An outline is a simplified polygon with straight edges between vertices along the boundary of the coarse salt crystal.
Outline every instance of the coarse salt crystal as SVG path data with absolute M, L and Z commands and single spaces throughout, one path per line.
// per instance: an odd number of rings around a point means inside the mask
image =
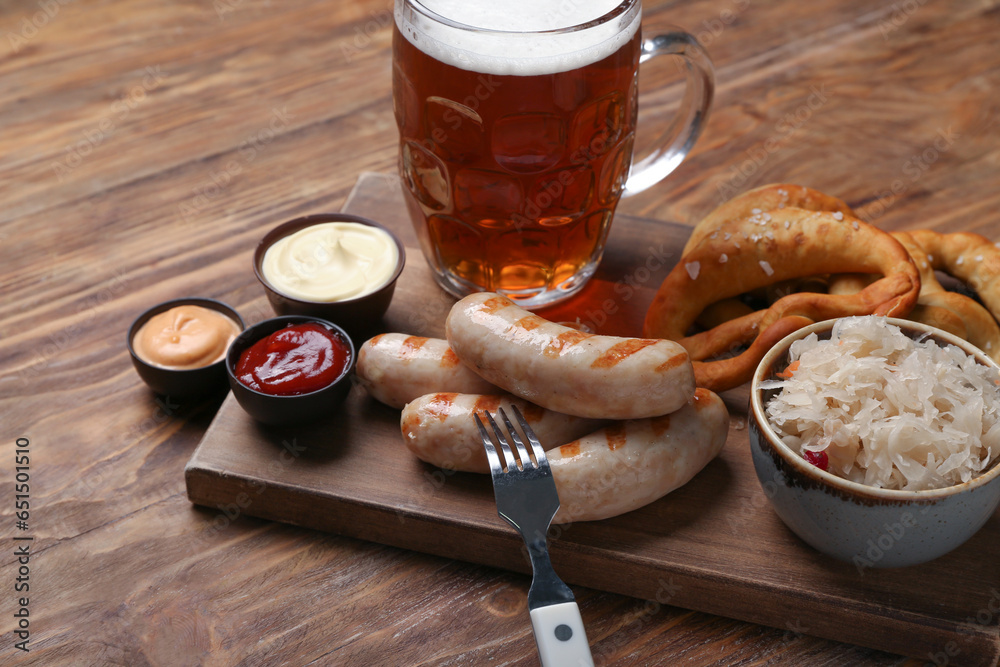
M 784 227 L 786 230 L 789 229 L 791 225 L 790 221 L 786 220 L 784 224 Z
M 975 261 L 979 262 L 983 261 L 983 257 L 982 255 L 978 255 L 975 257 Z
M 835 219 L 839 221 L 843 220 L 844 217 L 842 212 L 838 211 L 833 213 L 834 220 Z
M 853 229 L 855 230 L 859 230 L 859 225 L 858 221 L 855 220 L 852 224 Z
M 724 239 L 725 241 L 729 241 L 732 235 L 728 232 L 727 232 L 725 233 L 724 234 Z
M 700 272 L 700 262 L 696 261 L 685 263 L 685 268 L 687 272 L 692 280 L 696 280 Z
M 955 264 L 958 265 L 962 265 L 964 262 L 964 257 L 961 256 L 957 258 Z
M 769 276 L 773 275 L 774 271 L 770 264 L 765 260 L 759 260 L 759 264 L 766 274 Z
M 723 253 L 719 256 L 719 263 L 725 263 L 729 260 L 727 254 Z
M 762 211 L 761 209 L 757 208 L 753 208 L 751 211 L 752 214 L 756 215 L 761 213 Z

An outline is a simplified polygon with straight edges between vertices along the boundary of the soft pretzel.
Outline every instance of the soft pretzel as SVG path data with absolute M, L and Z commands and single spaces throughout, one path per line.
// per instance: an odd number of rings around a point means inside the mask
M 845 215 L 854 215 L 850 207 L 841 200 L 805 186 L 789 184 L 770 184 L 747 191 L 721 204 L 695 226 L 682 252 L 682 256 L 687 254 L 704 236 L 726 232 L 719 230 L 722 225 L 733 220 L 749 218 L 753 221 L 767 220 L 771 210 L 793 207 L 808 210 L 838 212 Z M 711 328 L 722 322 L 750 311 L 749 307 L 737 299 L 730 298 L 708 306 L 699 316 L 698 323 L 702 327 Z
M 962 281 L 975 291 L 986 307 L 995 317 L 1000 315 L 1000 248 L 983 236 L 972 232 L 939 233 L 931 230 L 918 230 L 908 232 L 913 239 L 926 253 L 930 264 L 934 269 L 943 271 Z
M 718 228 L 719 233 L 703 236 L 666 277 L 647 312 L 643 335 L 675 340 L 687 349 L 694 363 L 696 384 L 717 392 L 746 383 L 776 334 L 767 329 L 781 321 L 779 329 L 788 333 L 813 321 L 843 316 L 873 314 L 903 317 L 914 307 L 920 286 L 919 273 L 905 248 L 889 234 L 842 212 L 810 211 L 794 207 L 770 210 L 765 221 L 757 216 L 726 222 Z M 687 331 L 707 305 L 784 280 L 838 272 L 877 273 L 882 277 L 855 294 L 792 293 L 779 299 L 768 308 L 721 325 L 714 330 L 687 338 Z M 731 358 L 707 360 L 721 353 L 719 335 L 729 347 L 750 344 L 750 348 Z
M 1000 328 L 996 317 L 1000 312 L 1000 287 L 995 282 L 1000 272 L 1000 250 L 985 237 L 972 233 L 940 233 L 928 230 L 896 232 L 892 234 L 907 250 L 920 272 L 921 286 L 917 304 L 906 318 L 940 328 L 968 341 L 985 351 L 991 358 L 1000 363 Z M 974 289 L 987 304 L 989 310 L 965 295 L 945 289 L 936 278 L 935 270 L 939 270 L 961 280 Z M 850 293 L 858 290 L 869 280 L 868 276 L 844 275 L 833 278 L 830 287 L 831 293 Z
M 813 211 L 828 211 L 853 216 L 853 211 L 847 204 L 839 199 L 805 186 L 778 183 L 762 186 L 740 194 L 717 207 L 695 226 L 682 252 L 683 257 L 705 237 L 717 232 L 724 235 L 723 225 L 732 221 L 750 218 L 757 216 L 762 220 L 772 211 L 790 207 Z

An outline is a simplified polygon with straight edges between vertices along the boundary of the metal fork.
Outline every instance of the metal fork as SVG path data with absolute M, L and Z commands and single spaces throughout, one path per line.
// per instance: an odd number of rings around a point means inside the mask
M 502 408 L 497 413 L 507 429 L 507 436 L 489 413 L 485 413 L 500 449 L 499 453 L 478 414 L 475 418 L 490 464 L 498 513 L 520 533 L 528 549 L 533 575 L 528 597 L 529 613 L 542 667 L 571 666 L 592 666 L 593 662 L 579 609 L 571 590 L 555 573 L 549 558 L 546 534 L 552 520 L 560 505 L 552 473 L 539 441 L 516 406 L 510 407 L 532 449 L 530 455 L 522 439 Z M 507 438 L 515 444 L 516 456 Z

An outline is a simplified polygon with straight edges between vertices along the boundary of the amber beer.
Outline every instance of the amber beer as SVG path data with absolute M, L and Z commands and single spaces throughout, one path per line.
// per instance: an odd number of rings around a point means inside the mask
M 617 33 L 612 49 L 580 43 L 580 49 L 593 55 L 546 53 L 544 33 L 530 38 L 542 45 L 542 58 L 521 57 L 524 41 L 510 43 L 510 52 L 463 55 L 411 25 L 402 27 L 397 6 L 393 74 L 394 106 L 400 133 L 400 167 L 407 203 L 424 251 L 441 284 L 457 296 L 479 290 L 504 291 L 530 306 L 558 299 L 578 289 L 594 271 L 630 166 L 636 119 L 637 71 L 640 52 L 638 14 Z

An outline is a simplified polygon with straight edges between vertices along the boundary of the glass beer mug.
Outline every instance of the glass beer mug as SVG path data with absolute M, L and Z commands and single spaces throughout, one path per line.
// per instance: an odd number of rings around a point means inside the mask
M 529 309 L 561 301 L 581 289 L 598 266 L 618 200 L 657 183 L 681 162 L 697 138 L 711 102 L 714 75 L 707 54 L 689 34 L 679 30 L 645 40 L 640 37 L 641 0 L 396 0 L 393 42 L 393 103 L 400 136 L 399 166 L 408 210 L 435 278 L 445 290 L 459 297 L 477 291 L 499 291 Z M 632 165 L 636 124 L 639 63 L 662 53 L 684 58 L 687 86 L 680 112 L 651 154 Z

